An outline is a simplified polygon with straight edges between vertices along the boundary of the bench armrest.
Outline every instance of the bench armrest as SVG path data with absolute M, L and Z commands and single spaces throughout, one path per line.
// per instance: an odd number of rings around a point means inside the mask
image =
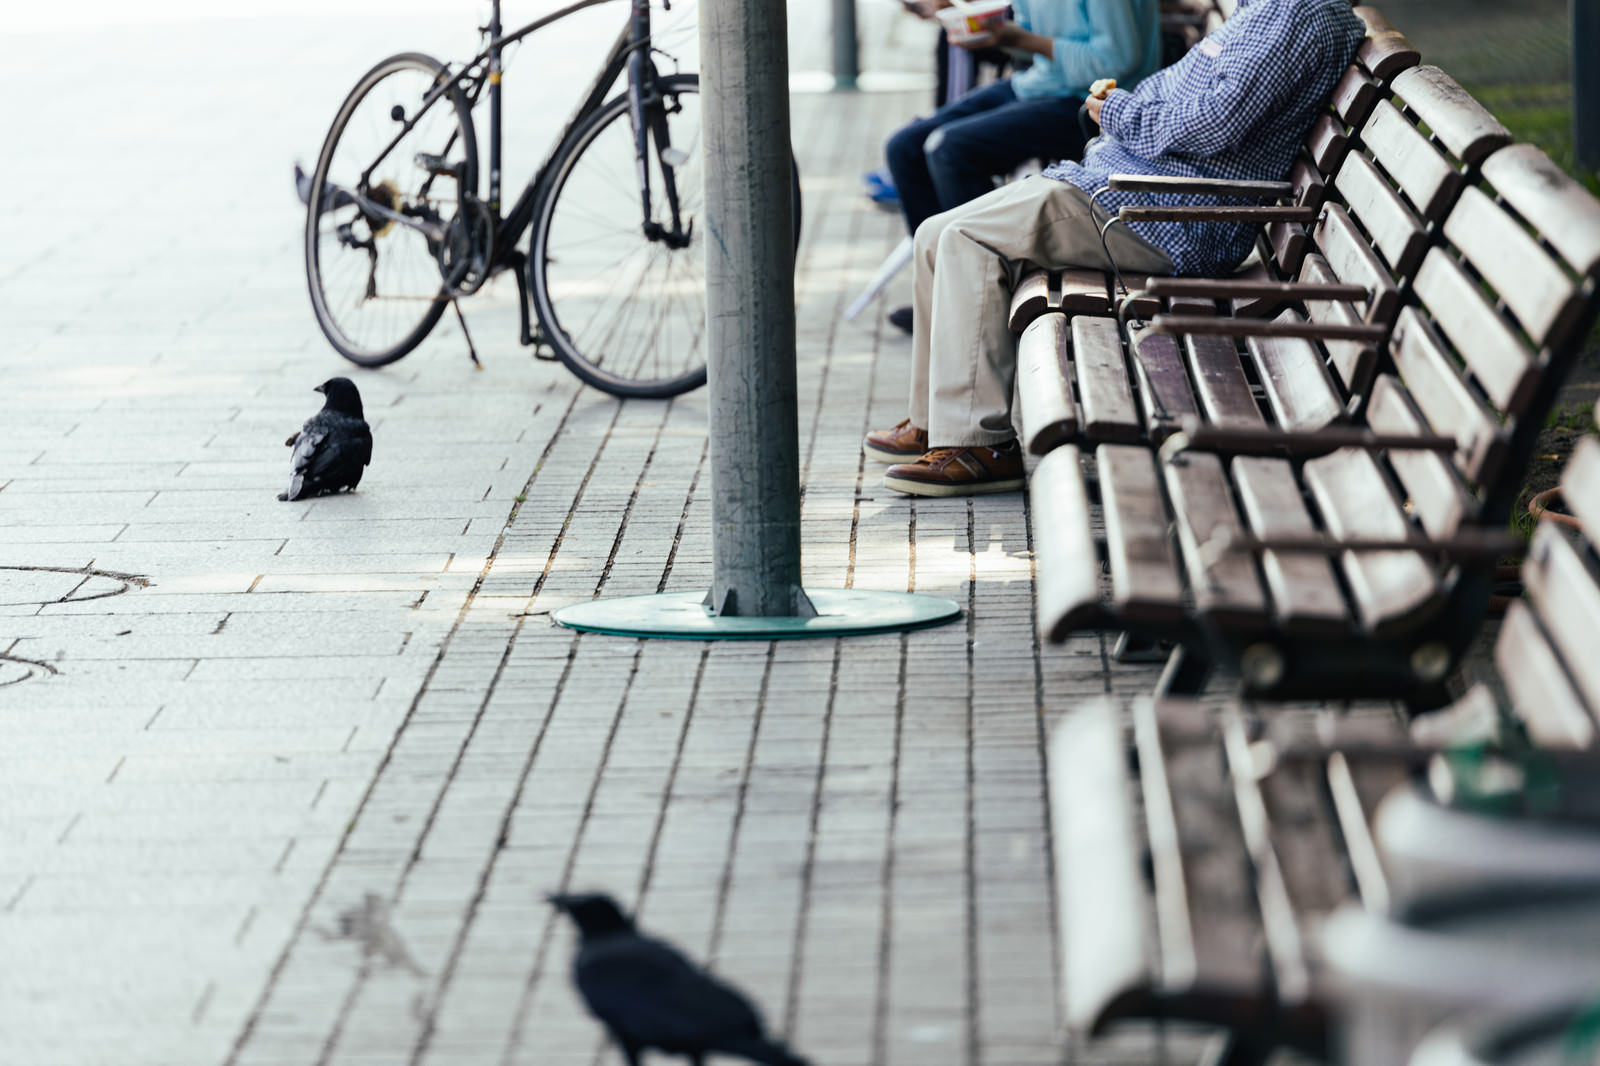
M 1461 450 L 1462 443 L 1449 436 L 1383 434 L 1348 426 L 1331 426 L 1299 431 L 1267 426 L 1234 427 L 1205 424 L 1190 414 L 1181 421 L 1182 429 L 1162 443 L 1161 454 L 1163 461 L 1169 461 L 1186 451 L 1210 452 L 1231 455 L 1278 455 L 1287 453 L 1298 458 L 1308 458 L 1328 454 L 1343 448 L 1357 448 L 1370 451 L 1389 450 L 1436 452 L 1447 455 Z
M 1319 213 L 1313 208 L 1296 206 L 1127 206 L 1119 209 L 1118 218 L 1123 221 L 1173 221 L 1192 222 L 1205 221 L 1262 223 L 1281 222 L 1314 223 Z
M 1226 538 L 1226 550 L 1258 554 L 1269 552 L 1334 556 L 1349 552 L 1413 551 L 1458 561 L 1476 561 L 1493 560 L 1525 549 L 1525 542 L 1508 531 L 1465 528 L 1448 538 L 1439 539 L 1371 538 L 1341 539 L 1333 536 L 1315 534 L 1261 537 L 1238 535 Z
M 1132 174 L 1113 174 L 1107 178 L 1107 187 L 1115 191 L 1187 195 L 1207 195 L 1230 196 L 1246 199 L 1271 200 L 1292 196 L 1295 190 L 1290 182 L 1236 180 Z
M 1220 279 L 1154 276 L 1142 287 L 1145 294 L 1157 297 L 1199 297 L 1209 299 L 1236 299 L 1265 298 L 1283 300 L 1367 301 L 1371 294 L 1366 287 L 1357 285 L 1242 279 Z
M 1284 321 L 1226 316 L 1211 317 L 1158 314 L 1149 322 L 1152 332 L 1174 335 L 1248 337 L 1288 337 L 1321 340 L 1345 340 L 1381 344 L 1388 336 L 1388 328 L 1382 325 L 1363 323 L 1354 324 L 1308 321 Z

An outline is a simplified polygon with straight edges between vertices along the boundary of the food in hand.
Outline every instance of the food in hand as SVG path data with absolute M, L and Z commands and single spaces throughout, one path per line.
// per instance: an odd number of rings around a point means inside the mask
M 1091 98 L 1105 99 L 1117 85 L 1116 79 L 1112 78 L 1098 79 L 1091 84 L 1089 94 Z

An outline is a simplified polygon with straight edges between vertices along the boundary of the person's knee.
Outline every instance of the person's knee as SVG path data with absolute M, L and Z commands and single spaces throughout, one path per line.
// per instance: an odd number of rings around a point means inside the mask
M 921 127 L 921 123 L 913 123 L 897 131 L 888 139 L 885 149 L 885 156 L 892 170 L 914 164 L 924 155 L 924 144 L 927 136 Z
M 962 136 L 959 130 L 947 127 L 936 131 L 925 139 L 922 145 L 922 151 L 930 172 L 950 174 L 962 174 L 981 168 L 982 162 L 969 139 Z

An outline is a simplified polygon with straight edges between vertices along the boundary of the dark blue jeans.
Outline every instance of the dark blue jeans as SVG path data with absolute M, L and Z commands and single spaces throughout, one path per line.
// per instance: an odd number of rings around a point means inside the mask
M 1018 99 L 1008 79 L 981 88 L 894 133 L 886 145 L 887 163 L 895 181 L 910 233 L 930 216 L 953 208 L 995 188 L 993 179 L 1036 157 L 1048 161 L 1080 158 L 1086 143 L 1076 117 L 1083 100 L 1075 98 Z

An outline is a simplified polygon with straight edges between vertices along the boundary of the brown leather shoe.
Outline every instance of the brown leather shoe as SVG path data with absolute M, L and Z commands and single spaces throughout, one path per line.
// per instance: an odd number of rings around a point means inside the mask
M 871 431 L 864 439 L 863 447 L 867 456 L 877 461 L 892 464 L 914 459 L 928 450 L 927 430 L 916 428 L 907 417 L 891 429 Z
M 885 487 L 913 495 L 940 497 L 962 496 L 1017 491 L 1025 488 L 1025 474 L 1022 453 L 1017 440 L 988 446 L 937 448 L 929 451 L 914 462 L 892 466 L 885 472 L 883 480 Z

